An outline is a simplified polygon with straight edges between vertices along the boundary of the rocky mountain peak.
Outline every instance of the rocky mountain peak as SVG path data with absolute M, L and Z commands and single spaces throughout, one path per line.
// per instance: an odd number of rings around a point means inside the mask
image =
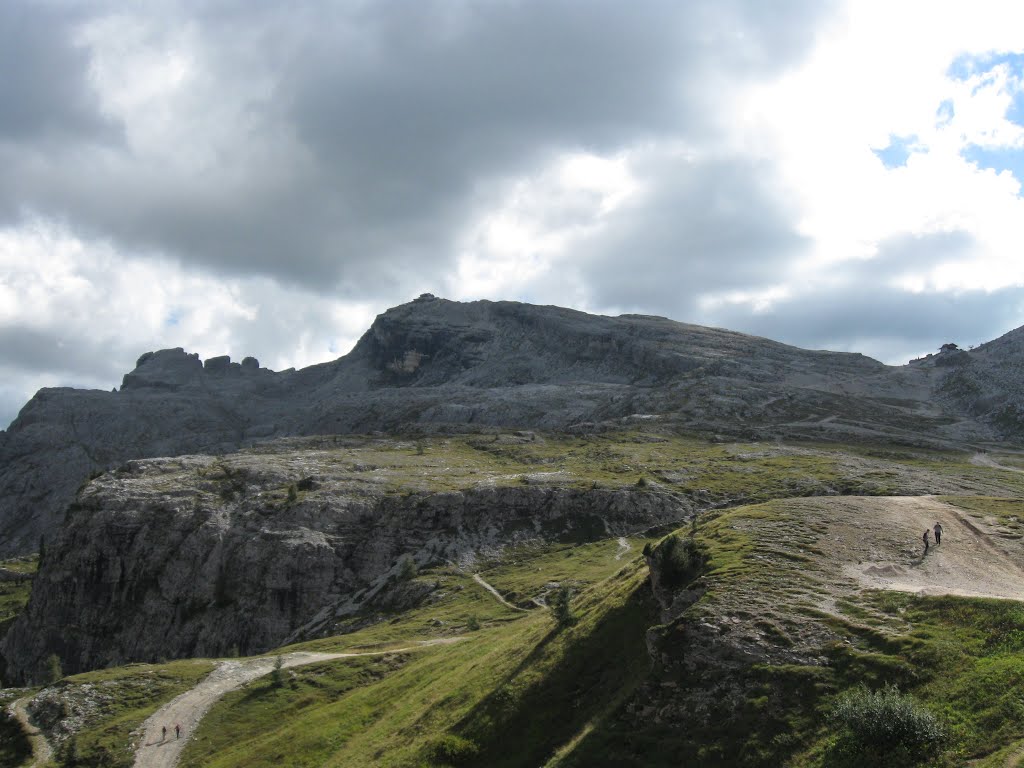
M 138 358 L 135 369 L 123 376 L 122 389 L 132 389 L 146 387 L 174 389 L 194 382 L 202 374 L 203 366 L 197 353 L 187 354 L 182 347 L 145 353 Z

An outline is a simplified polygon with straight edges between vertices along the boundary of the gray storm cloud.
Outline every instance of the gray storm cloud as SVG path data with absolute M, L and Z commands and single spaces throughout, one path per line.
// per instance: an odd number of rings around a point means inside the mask
M 560 151 L 613 152 L 642 142 L 681 137 L 698 142 L 712 137 L 721 118 L 714 99 L 721 83 L 768 76 L 795 60 L 811 39 L 821 4 L 792 1 L 768 14 L 759 2 L 726 2 L 612 2 L 371 3 L 238 4 L 207 13 L 190 4 L 165 3 L 151 16 L 141 7 L 121 12 L 129 20 L 107 28 L 80 13 L 58 20 L 59 7 L 19 2 L 5 4 L 7 36 L 4 101 L 0 212 L 9 222 L 26 213 L 61 219 L 77 233 L 109 239 L 131 253 L 157 253 L 200 268 L 238 275 L 260 274 L 344 296 L 370 294 L 389 301 L 412 275 L 451 268 L 455 234 L 488 203 L 489 183 L 537 169 Z M 195 71 L 166 100 L 129 114 L 104 114 L 101 82 L 89 75 L 89 56 L 100 57 L 127 25 L 155 52 L 171 55 L 182 39 Z M 159 106 L 163 111 L 165 142 L 157 148 L 133 142 L 133 121 L 149 121 Z M 137 62 L 130 57 L 121 62 L 129 79 Z M 213 126 L 203 119 L 208 112 L 221 116 Z M 89 24 L 100 31 L 80 40 Z
M 176 339 L 174 327 L 161 330 L 168 347 L 210 338 L 233 348 L 209 350 L 284 360 L 306 335 L 342 354 L 359 330 L 335 330 L 338 304 L 384 309 L 433 286 L 452 284 L 464 232 L 501 203 L 511 181 L 542 173 L 568 153 L 628 154 L 644 193 L 556 262 L 559 275 L 592 309 L 638 311 L 724 325 L 809 346 L 848 346 L 865 338 L 907 348 L 962 316 L 966 335 L 1002 333 L 1021 300 L 1015 291 L 954 297 L 910 296 L 892 285 L 893 277 L 971 245 L 950 241 L 883 243 L 878 258 L 847 270 L 812 292 L 802 292 L 796 266 L 808 247 L 770 157 L 754 157 L 722 144 L 735 116 L 727 106 L 732 92 L 776 77 L 799 64 L 834 11 L 833 4 L 796 0 L 768 4 L 754 0 L 608 2 L 320 2 L 199 4 L 169 0 L 141 5 L 9 1 L 0 6 L 0 224 L 14 233 L 41 221 L 118 254 L 113 266 L 172 264 L 183 284 L 222 281 L 231 297 L 233 314 L 190 325 L 192 337 Z M 96 319 L 78 306 L 75 312 L 8 318 L 0 328 L 0 355 L 8 383 L 0 392 L 0 426 L 9 421 L 31 383 L 112 385 L 153 342 L 128 334 L 133 317 Z M 797 288 L 765 312 L 736 304 L 702 311 L 701 298 L 712 292 L 765 290 L 782 281 Z M 142 290 L 90 269 L 87 301 L 119 306 L 117 291 Z M 581 211 L 552 204 L 545 227 L 570 227 Z M 528 284 L 519 298 L 550 297 L 552 289 Z

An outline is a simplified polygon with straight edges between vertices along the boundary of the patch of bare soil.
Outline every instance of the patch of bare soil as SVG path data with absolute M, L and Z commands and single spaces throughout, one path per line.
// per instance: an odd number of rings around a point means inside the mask
M 983 522 L 973 519 L 957 508 L 931 497 L 858 498 L 854 505 L 860 508 L 859 521 L 848 520 L 836 537 L 849 556 L 844 571 L 866 587 L 901 591 L 927 595 L 953 595 L 1024 600 L 1024 553 L 1019 542 L 1009 542 Z M 922 536 L 925 529 L 932 529 L 936 523 L 942 524 L 943 532 L 940 545 L 933 544 L 925 551 Z

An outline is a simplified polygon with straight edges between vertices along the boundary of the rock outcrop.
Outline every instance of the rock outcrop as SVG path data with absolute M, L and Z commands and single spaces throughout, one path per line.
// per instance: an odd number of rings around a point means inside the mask
M 453 303 L 427 295 L 381 314 L 348 356 L 297 371 L 272 372 L 250 357 L 238 364 L 223 356 L 203 361 L 179 348 L 143 354 L 117 392 L 43 389 L 27 404 L 6 433 L 0 433 L 0 556 L 36 551 L 41 537 L 55 530 L 76 490 L 90 475 L 130 459 L 228 451 L 278 436 L 355 433 L 404 428 L 465 430 L 489 426 L 594 431 L 633 418 L 656 418 L 677 428 L 758 437 L 793 436 L 820 439 L 880 439 L 945 444 L 1024 434 L 1017 370 L 1024 360 L 1022 346 L 1007 337 L 968 354 L 968 363 L 946 366 L 930 361 L 894 369 L 858 354 L 803 350 L 761 338 L 646 316 L 602 317 L 560 308 L 501 302 Z
M 411 554 L 419 565 L 465 561 L 510 544 L 552 539 L 587 540 L 597 535 L 617 535 L 681 519 L 690 511 L 685 498 L 653 489 L 581 488 L 542 482 L 501 485 L 489 477 L 466 489 L 405 494 L 393 486 L 375 486 L 328 446 L 297 449 L 284 446 L 220 458 L 202 456 L 132 461 L 90 483 L 79 496 L 60 531 L 48 545 L 29 606 L 3 640 L 8 679 L 37 680 L 48 656 L 58 654 L 66 673 L 133 661 L 259 653 L 295 639 L 329 631 L 333 622 L 352 613 L 400 578 L 400 558 Z

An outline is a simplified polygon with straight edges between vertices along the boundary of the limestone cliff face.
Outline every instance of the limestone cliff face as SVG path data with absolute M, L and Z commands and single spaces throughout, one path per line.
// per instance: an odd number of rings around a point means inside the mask
M 250 357 L 237 364 L 222 356 L 203 362 L 179 348 L 144 354 L 116 392 L 43 389 L 28 403 L 6 433 L 0 433 L 0 556 L 36 551 L 40 536 L 54 532 L 77 488 L 93 473 L 135 458 L 225 452 L 277 436 L 358 433 L 407 427 L 467 430 L 482 426 L 595 430 L 641 414 L 686 429 L 769 438 L 782 435 L 821 438 L 954 442 L 989 439 L 1001 431 L 1022 431 L 1012 406 L 1020 399 L 1002 392 L 1016 386 L 1013 374 L 1024 355 L 1015 345 L 969 354 L 979 358 L 998 356 L 1003 376 L 993 392 L 986 378 L 964 374 L 961 368 L 928 364 L 891 368 L 861 355 L 802 350 L 766 339 L 645 316 L 600 317 L 570 310 L 506 302 L 457 303 L 426 296 L 381 314 L 348 356 L 298 371 L 272 372 Z M 936 398 L 957 385 L 970 391 Z
M 81 492 L 58 535 L 47 548 L 28 609 L 4 640 L 3 652 L 11 679 L 34 679 L 48 655 L 56 653 L 68 673 L 109 665 L 166 658 L 257 653 L 318 630 L 371 596 L 396 574 L 400 557 L 410 552 L 421 565 L 468 559 L 514 542 L 612 535 L 680 519 L 687 513 L 686 502 L 666 493 L 647 490 L 578 489 L 549 484 L 500 486 L 487 483 L 456 492 L 407 494 L 374 488 L 350 476 L 349 467 L 329 450 L 287 450 L 281 453 L 247 452 L 220 459 L 204 456 L 134 461 L 93 481 Z

